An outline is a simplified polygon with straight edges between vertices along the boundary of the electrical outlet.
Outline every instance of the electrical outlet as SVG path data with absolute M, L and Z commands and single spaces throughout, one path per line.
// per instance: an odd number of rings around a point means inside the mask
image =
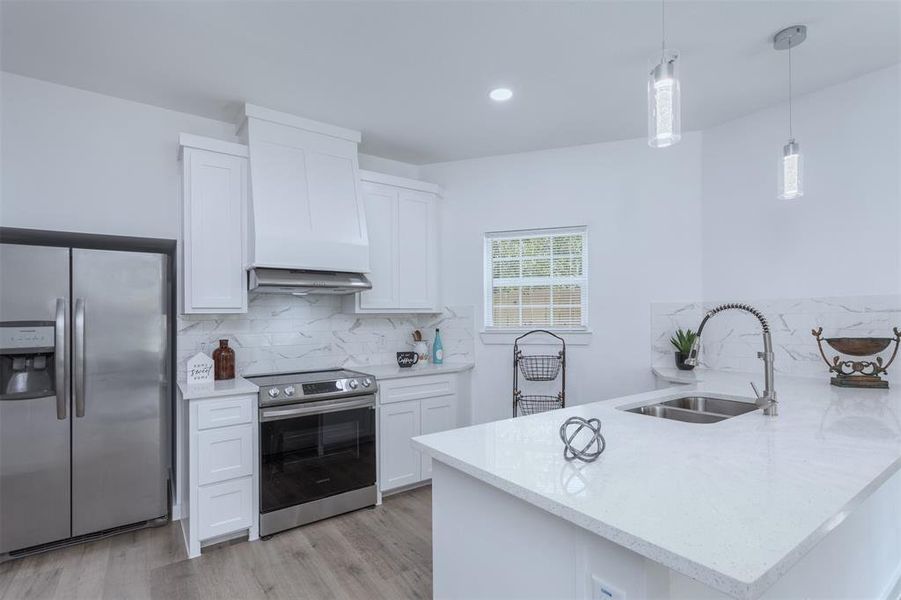
M 592 576 L 592 600 L 626 600 L 626 594 L 617 588 L 610 585 L 596 576 Z

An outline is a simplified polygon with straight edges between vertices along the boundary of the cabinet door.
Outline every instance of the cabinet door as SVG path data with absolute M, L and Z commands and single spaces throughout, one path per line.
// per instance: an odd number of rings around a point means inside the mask
M 395 308 L 398 304 L 398 270 L 397 254 L 398 232 L 398 189 L 388 186 L 370 183 L 365 183 L 363 187 L 370 248 L 370 261 L 371 271 L 368 276 L 372 284 L 372 289 L 360 294 L 360 307 L 364 309 Z
M 435 199 L 433 194 L 410 190 L 400 190 L 398 204 L 398 308 L 434 308 L 437 302 L 436 294 L 437 290 L 437 225 Z
M 421 400 L 421 435 L 449 430 L 457 427 L 457 395 L 451 395 L 425 399 Z M 421 459 L 421 479 L 431 479 L 431 457 L 422 454 Z
M 251 424 L 199 431 L 197 434 L 198 438 L 198 483 L 203 485 L 251 475 L 253 471 L 253 428 Z
M 380 406 L 380 417 L 379 441 L 380 449 L 380 486 L 383 491 L 421 481 L 421 462 L 420 453 L 412 447 L 411 439 L 420 434 L 420 405 L 419 400 Z
M 245 262 L 245 220 L 247 193 L 247 163 L 246 158 L 186 147 L 184 157 L 184 215 L 183 250 L 184 254 L 183 313 L 242 313 L 247 311 L 247 292 Z
M 201 486 L 198 491 L 198 515 L 191 518 L 198 518 L 198 539 L 206 540 L 251 527 L 253 518 L 259 516 L 253 514 L 252 498 L 254 493 L 252 476 L 210 485 Z

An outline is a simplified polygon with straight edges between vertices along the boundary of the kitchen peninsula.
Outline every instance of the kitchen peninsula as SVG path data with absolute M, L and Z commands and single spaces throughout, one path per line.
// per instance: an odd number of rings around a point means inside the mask
M 901 391 L 838 389 L 821 380 L 779 377 L 780 415 L 767 418 L 758 410 L 713 423 L 685 423 L 621 410 L 686 396 L 685 391 L 748 401 L 748 377 L 706 371 L 697 385 L 666 389 L 415 438 L 414 445 L 433 459 L 433 532 L 434 596 L 444 598 L 517 598 L 536 597 L 601 598 L 756 598 L 821 597 L 893 598 L 898 591 L 901 559 Z M 595 463 L 565 461 L 558 432 L 561 422 L 573 415 L 601 420 L 607 449 Z

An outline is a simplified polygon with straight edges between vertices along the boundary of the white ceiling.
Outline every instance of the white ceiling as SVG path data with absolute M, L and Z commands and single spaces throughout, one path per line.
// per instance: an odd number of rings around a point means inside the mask
M 646 128 L 646 67 L 659 44 L 659 2 L 634 0 L 615 2 L 343 2 L 89 1 L 45 2 L 32 0 L 1 3 L 2 70 L 231 122 L 244 101 L 363 131 L 362 151 L 416 164 L 644 136 Z M 901 1 L 691 1 L 667 0 L 667 44 L 681 52 L 683 129 L 700 130 L 782 100 L 786 93 L 786 56 L 771 49 L 773 32 L 798 22 L 809 25 L 808 41 L 794 52 L 796 92 L 804 93 L 898 62 L 901 54 Z M 517 96 L 502 106 L 487 100 L 488 89 L 500 85 L 513 88 Z

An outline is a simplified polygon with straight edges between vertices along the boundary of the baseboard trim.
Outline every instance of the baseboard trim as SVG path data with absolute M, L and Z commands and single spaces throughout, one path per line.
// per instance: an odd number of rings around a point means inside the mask
M 431 485 L 431 479 L 426 479 L 426 480 L 387 490 L 381 492 L 382 497 L 389 497 L 389 496 L 409 491 L 419 488 Z

